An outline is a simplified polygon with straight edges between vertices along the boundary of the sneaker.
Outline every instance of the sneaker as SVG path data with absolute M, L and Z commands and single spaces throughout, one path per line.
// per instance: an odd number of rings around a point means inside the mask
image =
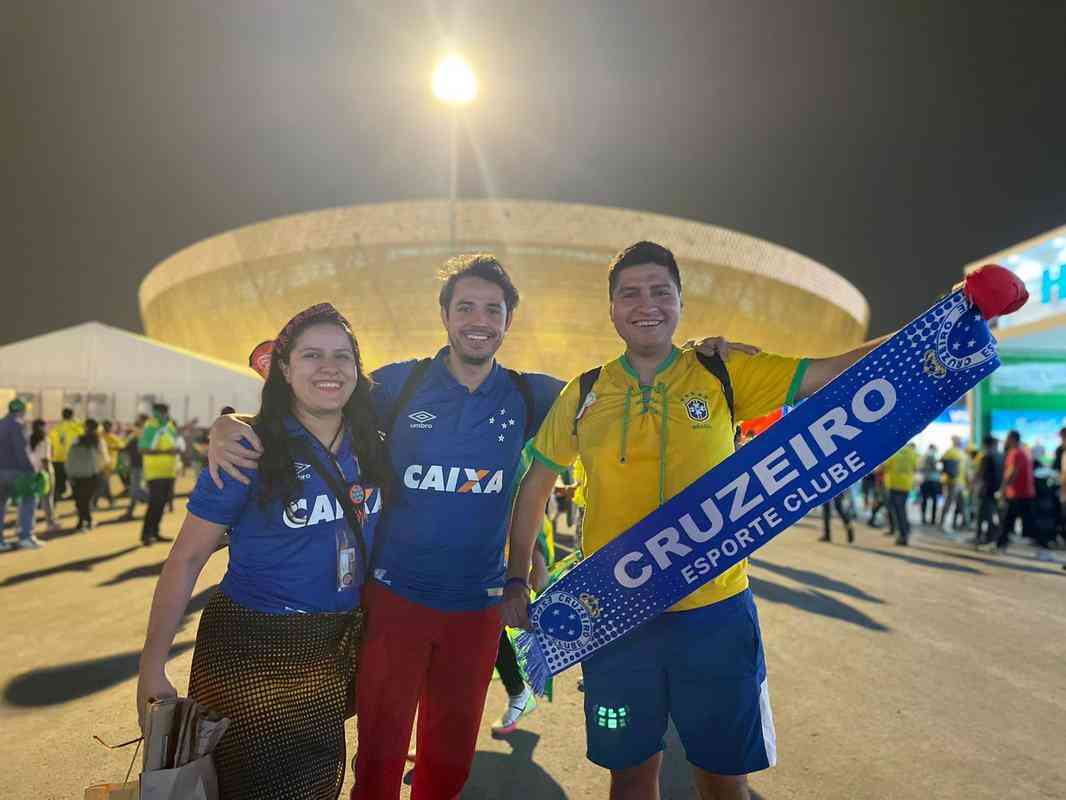
M 520 695 L 509 697 L 508 707 L 498 721 L 492 725 L 491 730 L 494 735 L 504 735 L 512 733 L 517 729 L 518 720 L 535 710 L 536 700 L 531 690 L 526 686 Z
M 164 536 L 164 535 L 157 534 L 153 537 L 155 541 L 165 543 L 172 542 L 174 541 L 173 537 Z
M 12 544 L 2 540 L 0 540 L 0 552 L 6 552 L 14 549 Z
M 848 543 L 854 543 L 854 533 L 853 529 L 849 527 L 846 532 L 847 540 Z
M 32 535 L 25 539 L 20 539 L 17 546 L 21 549 L 39 549 L 44 547 L 44 543 Z
M 81 523 L 79 523 L 73 530 L 73 532 L 77 533 L 86 530 L 85 525 Z
M 908 541 L 903 538 L 898 538 L 894 541 L 896 546 L 908 546 Z
M 47 532 L 57 532 L 61 530 L 62 526 L 56 521 L 52 521 L 54 522 L 49 523 L 47 527 Z
M 820 542 L 831 542 L 831 538 L 830 538 L 829 534 L 824 534 L 817 540 Z

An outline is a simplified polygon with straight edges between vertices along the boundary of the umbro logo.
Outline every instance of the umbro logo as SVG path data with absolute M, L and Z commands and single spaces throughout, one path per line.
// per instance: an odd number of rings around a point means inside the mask
M 296 474 L 296 478 L 299 480 L 309 480 L 311 477 L 311 465 L 306 463 L 294 462 L 294 466 Z
M 411 428 L 420 428 L 424 429 L 433 428 L 431 421 L 436 419 L 437 416 L 427 411 L 422 410 L 408 414 L 408 418 L 412 421 Z

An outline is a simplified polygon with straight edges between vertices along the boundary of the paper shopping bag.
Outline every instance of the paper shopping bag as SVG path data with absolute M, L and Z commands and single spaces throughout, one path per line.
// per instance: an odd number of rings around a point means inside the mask
M 138 785 L 137 781 L 120 783 L 110 783 L 96 784 L 85 789 L 84 800 L 139 800 Z
M 218 800 L 219 794 L 215 768 L 211 755 L 206 755 L 178 768 L 155 770 L 142 773 L 140 777 L 140 789 L 139 800 Z

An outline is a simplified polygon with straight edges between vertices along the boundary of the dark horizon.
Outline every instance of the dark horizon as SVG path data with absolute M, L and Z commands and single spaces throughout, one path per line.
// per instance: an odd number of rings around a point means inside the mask
M 459 193 L 465 198 L 499 197 L 618 206 L 694 219 L 763 238 L 820 261 L 855 284 L 871 303 L 871 337 L 900 326 L 959 278 L 964 264 L 1066 223 L 1066 156 L 1060 143 L 1066 93 L 1061 36 L 1066 27 L 1066 6 L 988 7 L 949 3 L 810 2 L 797 9 L 766 0 L 746 4 L 619 2 L 520 4 L 514 2 L 394 3 L 378 12 L 331 1 L 308 5 L 277 0 L 167 3 L 120 0 L 95 5 L 19 0 L 9 5 L 1 81 L 6 83 L 7 256 L 0 299 L 0 345 L 92 319 L 139 332 L 138 283 L 156 263 L 190 244 L 221 232 L 270 218 L 328 207 L 446 196 L 448 112 L 429 93 L 431 67 L 452 41 L 473 66 L 481 83 L 480 96 L 465 113 Z

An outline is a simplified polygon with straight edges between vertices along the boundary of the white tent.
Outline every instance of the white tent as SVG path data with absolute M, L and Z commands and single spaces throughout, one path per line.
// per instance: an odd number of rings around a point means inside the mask
M 73 407 L 76 416 L 131 422 L 138 412 L 149 410 L 152 402 L 168 402 L 172 417 L 182 425 L 197 419 L 202 426 L 210 423 L 225 404 L 248 413 L 258 409 L 262 381 L 252 370 L 200 355 L 96 322 L 89 322 L 0 347 L 0 415 L 5 414 L 8 401 L 17 395 L 31 404 L 30 415 L 52 421 L 59 418 L 62 407 Z

